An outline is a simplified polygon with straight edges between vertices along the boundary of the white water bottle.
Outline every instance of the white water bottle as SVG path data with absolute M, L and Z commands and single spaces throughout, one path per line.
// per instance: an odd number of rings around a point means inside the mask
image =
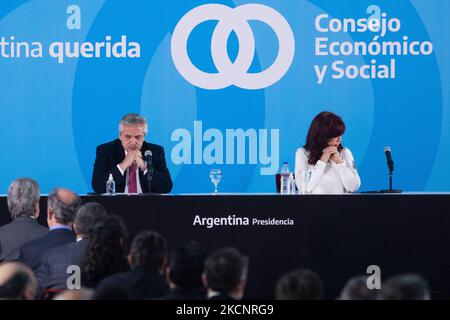
M 106 193 L 109 194 L 115 194 L 115 182 L 111 173 L 110 175 L 109 173 L 109 177 L 106 183 Z
M 283 162 L 283 163 L 280 174 L 280 193 L 283 194 L 289 194 L 290 192 L 290 180 L 289 182 L 290 173 L 288 165 L 288 162 Z

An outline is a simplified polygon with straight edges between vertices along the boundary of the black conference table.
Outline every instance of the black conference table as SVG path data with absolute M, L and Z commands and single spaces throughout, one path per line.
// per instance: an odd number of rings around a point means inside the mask
M 380 267 L 382 280 L 397 274 L 410 272 L 419 273 L 428 280 L 434 298 L 450 298 L 450 193 L 405 193 L 397 194 L 288 195 L 270 194 L 224 194 L 216 195 L 204 194 L 182 195 L 82 195 L 83 202 L 97 201 L 105 205 L 109 212 L 121 216 L 128 228 L 129 234 L 128 246 L 132 237 L 142 230 L 155 230 L 166 237 L 171 248 L 183 241 L 197 240 L 208 252 L 226 246 L 233 246 L 249 257 L 250 261 L 246 293 L 245 297 L 249 299 L 273 299 L 276 280 L 284 273 L 300 267 L 313 269 L 322 279 L 325 286 L 325 297 L 331 299 L 336 297 L 347 279 L 358 274 L 365 274 L 368 266 L 375 265 Z M 9 222 L 6 199 L 3 195 L 0 199 L 0 225 Z M 46 196 L 41 197 L 41 212 L 46 213 Z M 39 221 L 45 225 L 45 214 L 41 214 Z

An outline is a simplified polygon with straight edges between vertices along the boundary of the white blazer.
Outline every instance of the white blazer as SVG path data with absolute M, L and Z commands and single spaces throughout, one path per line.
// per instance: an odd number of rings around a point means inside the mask
M 344 161 L 340 165 L 330 161 L 326 163 L 320 160 L 314 165 L 310 165 L 308 162 L 308 153 L 304 148 L 300 148 L 296 151 L 295 170 L 295 179 L 298 190 L 302 190 L 301 181 L 302 174 L 305 172 L 309 172 L 310 177 L 306 187 L 306 192 L 317 194 L 354 192 L 358 190 L 361 184 L 361 181 L 357 171 L 352 153 L 348 148 L 344 148 L 340 153 L 340 158 Z

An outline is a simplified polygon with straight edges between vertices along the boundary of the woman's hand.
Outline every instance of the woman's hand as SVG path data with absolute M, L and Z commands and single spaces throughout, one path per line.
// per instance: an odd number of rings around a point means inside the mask
M 343 162 L 343 161 L 340 157 L 339 151 L 335 150 L 337 151 L 333 153 L 331 157 L 331 161 L 337 164 L 339 164 Z
M 323 150 L 323 153 L 320 159 L 323 162 L 327 163 L 333 155 L 333 154 L 338 153 L 337 148 L 332 146 L 329 146 Z M 338 156 L 339 158 L 339 155 Z

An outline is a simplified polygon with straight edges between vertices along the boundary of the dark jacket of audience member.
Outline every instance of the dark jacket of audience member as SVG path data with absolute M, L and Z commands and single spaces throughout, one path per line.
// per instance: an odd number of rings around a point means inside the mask
M 119 217 L 113 216 L 108 216 L 98 220 L 92 227 L 90 238 L 88 242 L 83 256 L 81 260 L 82 286 L 95 289 L 103 279 L 111 275 L 129 270 L 129 267 L 125 257 L 123 246 L 126 230 L 122 221 Z
M 89 240 L 92 227 L 99 220 L 107 216 L 107 212 L 103 205 L 96 202 L 89 202 L 80 207 L 77 212 L 74 227 L 75 232 L 77 235 L 77 242 L 73 242 L 47 250 L 43 253 L 39 269 L 36 274 L 38 282 L 38 289 L 37 298 L 43 298 L 48 299 L 52 297 L 57 293 L 67 289 L 67 280 L 73 274 L 68 272 L 69 266 L 75 266 L 79 267 L 81 263 L 81 259 L 85 252 L 86 247 Z
M 245 288 L 248 268 L 248 258 L 244 256 L 235 248 L 226 248 L 213 252 L 206 260 L 204 273 L 202 278 L 207 290 L 208 299 L 215 300 L 238 300 L 242 299 Z
M 107 278 L 100 283 L 99 287 L 103 291 L 109 291 L 114 292 L 119 295 L 121 289 L 125 289 L 130 299 L 136 300 L 141 299 L 154 299 L 164 296 L 170 290 L 163 273 L 164 268 L 167 261 L 167 241 L 159 234 L 152 231 L 143 231 L 138 234 L 133 241 L 128 259 L 132 270 L 131 271 L 113 275 Z
M 166 269 L 166 275 L 171 291 L 162 299 L 169 300 L 197 300 L 206 299 L 206 290 L 204 287 L 202 280 L 202 274 L 204 270 L 204 264 L 205 256 L 198 243 L 194 241 L 190 241 L 180 245 L 172 252 L 168 266 Z
M 31 179 L 24 178 L 20 178 L 11 183 L 8 189 L 7 200 L 8 207 L 12 222 L 0 227 L 0 263 L 6 261 L 15 261 L 19 260 L 20 251 L 20 247 L 26 243 L 46 235 L 49 231 L 47 228 L 38 224 L 40 191 L 38 183 Z
M 277 281 L 276 288 L 276 300 L 318 300 L 322 298 L 323 294 L 323 285 L 318 275 L 314 272 L 307 269 L 298 269 L 285 274 Z
M 72 225 L 75 218 L 76 212 L 82 202 L 76 194 L 69 190 L 57 188 L 49 194 L 48 198 L 47 219 L 50 228 L 50 232 L 45 236 L 24 244 L 20 250 L 20 261 L 27 265 L 36 273 L 39 267 L 43 252 L 49 249 L 71 242 L 75 242 L 75 237 L 72 230 Z

